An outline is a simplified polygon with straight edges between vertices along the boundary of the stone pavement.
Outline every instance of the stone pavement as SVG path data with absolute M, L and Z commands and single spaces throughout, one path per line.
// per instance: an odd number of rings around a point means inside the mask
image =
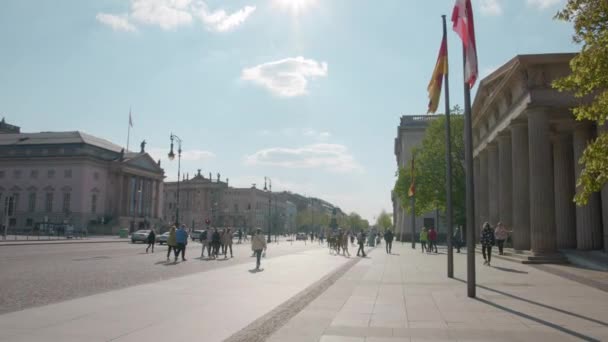
M 394 243 L 393 255 L 386 255 L 381 246 L 352 268 L 340 279 L 269 338 L 271 342 L 289 341 L 354 342 L 443 341 L 608 341 L 608 293 L 529 266 L 496 259 L 492 261 L 492 267 L 483 266 L 483 259 L 477 254 L 478 299 L 469 299 L 466 295 L 466 254 L 455 254 L 455 280 L 446 277 L 446 254 L 428 255 L 412 250 L 409 244 Z
M 132 240 L 125 238 L 120 238 L 117 236 L 90 236 L 83 238 L 75 238 L 69 239 L 62 237 L 32 236 L 34 237 L 17 236 L 15 239 L 15 236 L 9 235 L 5 241 L 0 238 L 0 246 L 18 246 L 29 245 L 64 244 L 87 243 L 106 243 L 125 242 L 129 242 Z
M 0 341 L 80 341 L 221 341 L 232 335 L 348 262 L 348 258 L 328 256 L 327 249 L 323 248 L 262 260 L 263 272 L 251 272 L 256 259 L 251 258 L 251 263 L 231 266 L 149 284 L 141 285 L 11 313 L 0 315 Z M 269 258 L 272 253 L 272 244 L 268 252 Z

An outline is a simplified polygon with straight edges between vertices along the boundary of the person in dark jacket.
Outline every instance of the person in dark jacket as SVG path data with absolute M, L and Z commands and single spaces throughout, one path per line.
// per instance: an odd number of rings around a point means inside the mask
M 358 235 L 358 240 L 359 248 L 357 254 L 357 256 L 360 256 L 360 253 L 362 253 L 361 257 L 366 257 L 366 255 L 364 249 L 366 237 L 365 232 L 364 234 L 363 229 Z
M 460 252 L 462 246 L 462 242 L 461 231 L 459 227 L 456 227 L 454 232 L 452 240 L 454 248 L 455 248 L 457 249 L 457 253 L 461 253 Z
M 217 228 L 215 228 L 213 233 L 211 242 L 213 247 L 213 258 L 217 258 L 218 256 L 221 243 L 221 236 Z
M 384 237 L 386 244 L 386 252 L 387 254 L 391 254 L 392 248 L 392 244 L 394 237 L 394 235 L 390 229 L 385 232 Z
M 437 244 L 437 232 L 434 227 L 431 227 L 428 232 L 429 246 L 430 252 L 433 252 L 438 253 Z
M 150 248 L 150 246 L 153 254 L 154 252 L 154 247 L 156 239 L 156 235 L 154 229 L 151 229 L 149 234 L 147 238 L 148 245 L 146 249 L 146 253 L 148 253 L 148 251 Z
M 495 239 L 494 232 L 489 223 L 485 222 L 481 231 L 480 241 L 482 248 L 482 253 L 484 260 L 484 265 L 490 266 L 491 258 L 491 253 L 492 247 L 495 243 Z

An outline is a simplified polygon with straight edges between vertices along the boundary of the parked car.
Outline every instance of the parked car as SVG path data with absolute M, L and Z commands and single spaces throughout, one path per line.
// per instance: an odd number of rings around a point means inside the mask
M 169 236 L 169 232 L 166 232 L 161 235 L 157 235 L 156 237 L 156 241 L 157 243 L 163 245 L 161 244 L 166 244 Z
M 203 230 L 195 230 L 191 232 L 190 236 L 192 241 L 199 241 L 202 233 L 205 231 Z
M 296 240 L 307 240 L 307 235 L 304 233 L 297 233 L 296 238 Z
M 150 230 L 139 230 L 133 233 L 132 232 L 131 239 L 132 243 L 139 242 L 137 241 L 141 242 L 146 243 L 147 241 L 148 236 L 150 232 Z

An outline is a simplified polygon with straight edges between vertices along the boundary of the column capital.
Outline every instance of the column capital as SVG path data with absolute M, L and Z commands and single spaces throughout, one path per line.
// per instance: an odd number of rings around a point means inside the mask
M 489 152 L 491 150 L 493 152 L 498 149 L 498 145 L 496 141 L 492 141 L 487 144 L 486 148 Z
M 511 130 L 512 128 L 527 127 L 528 123 L 527 119 L 519 118 L 518 119 L 512 120 L 511 121 L 508 128 Z
M 528 105 L 525 110 L 524 112 L 529 115 L 541 114 L 549 112 L 551 109 L 552 108 L 548 106 Z

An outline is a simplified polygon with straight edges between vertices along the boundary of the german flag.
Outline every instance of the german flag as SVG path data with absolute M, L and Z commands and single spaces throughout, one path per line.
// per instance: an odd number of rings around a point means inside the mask
M 415 194 L 415 176 L 414 169 L 415 171 L 414 164 L 414 158 L 412 155 L 411 170 L 411 183 L 409 188 L 408 195 L 409 197 L 413 197 Z
M 444 75 L 448 74 L 447 42 L 445 34 L 444 35 L 441 44 L 437 60 L 436 65 L 433 72 L 432 77 L 427 88 L 429 96 L 428 114 L 436 112 L 438 105 L 441 93 L 442 86 Z

